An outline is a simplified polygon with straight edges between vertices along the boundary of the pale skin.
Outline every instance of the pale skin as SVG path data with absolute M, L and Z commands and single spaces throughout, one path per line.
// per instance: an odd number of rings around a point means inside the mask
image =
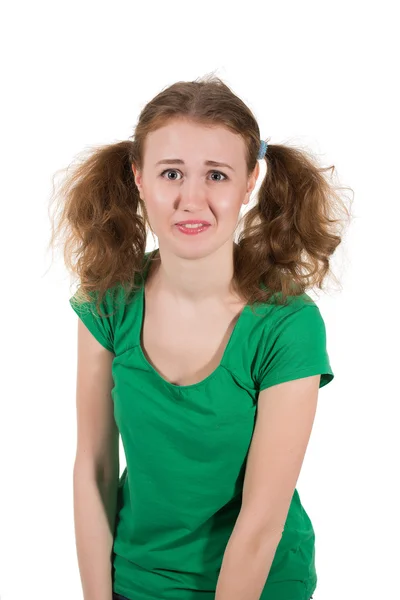
M 241 206 L 248 203 L 259 173 L 259 163 L 248 178 L 246 173 L 245 148 L 242 138 L 220 127 L 211 129 L 185 122 L 174 122 L 150 134 L 146 142 L 143 171 L 132 168 L 140 195 L 145 202 L 150 224 L 158 238 L 162 262 L 152 265 L 145 288 L 146 309 L 142 333 L 142 344 L 148 359 L 167 381 L 180 385 L 193 384 L 207 377 L 218 365 L 236 321 L 246 301 L 233 295 L 229 288 L 233 272 L 233 233 L 237 223 Z M 191 218 L 204 219 L 212 224 L 208 232 L 196 236 L 186 236 L 176 230 L 175 222 Z M 184 165 L 177 163 L 156 165 L 159 160 L 174 158 L 184 160 Z M 231 168 L 203 165 L 207 160 L 227 163 Z M 172 171 L 174 179 L 169 178 Z
M 242 205 L 248 204 L 259 174 L 259 163 L 249 177 L 246 170 L 245 147 L 242 138 L 222 127 L 209 128 L 185 121 L 175 121 L 149 135 L 146 141 L 143 170 L 132 169 L 140 195 L 145 203 L 151 227 L 158 237 L 161 262 L 152 265 L 145 287 L 146 308 L 142 334 L 142 347 L 152 365 L 167 381 L 180 385 L 188 385 L 204 380 L 218 365 L 236 321 L 246 301 L 233 295 L 230 288 L 233 272 L 233 236 Z M 260 392 L 256 424 L 247 461 L 241 510 L 225 552 L 217 587 L 216 600 L 258 600 L 264 585 L 279 542 L 307 448 L 316 412 L 320 374 L 273 386 Z M 212 225 L 205 233 L 188 237 L 176 230 L 175 222 L 188 219 L 205 219 Z M 205 166 L 207 160 L 225 163 L 231 167 Z M 179 159 L 184 163 L 155 164 L 163 159 Z

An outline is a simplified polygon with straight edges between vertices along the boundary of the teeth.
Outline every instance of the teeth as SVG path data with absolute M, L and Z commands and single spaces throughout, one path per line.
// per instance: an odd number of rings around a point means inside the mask
M 180 226 L 182 226 L 188 228 L 194 228 L 201 227 L 204 225 L 202 224 L 184 224 Z

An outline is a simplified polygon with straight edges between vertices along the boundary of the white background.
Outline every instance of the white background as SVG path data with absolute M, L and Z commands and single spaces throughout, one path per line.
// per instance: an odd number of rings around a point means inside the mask
M 319 155 L 323 166 L 334 164 L 341 182 L 354 190 L 354 220 L 331 265 L 341 284 L 319 294 L 318 303 L 327 328 L 328 352 L 336 379 L 321 391 L 316 420 L 297 488 L 316 532 L 316 563 L 319 581 L 314 600 L 393 599 L 399 595 L 399 422 L 396 411 L 399 400 L 399 299 L 397 278 L 399 230 L 399 154 L 398 23 L 394 16 L 395 2 L 178 2 L 139 4 L 135 2 L 70 2 L 20 2 L 2 9 L 1 42 L 1 245 L 2 382 L 0 428 L 0 600 L 66 600 L 82 598 L 74 541 L 72 475 L 76 438 L 75 394 L 77 317 L 67 300 L 75 289 L 59 255 L 53 258 L 45 250 L 50 234 L 48 207 L 53 175 L 87 146 L 119 141 L 131 137 L 139 111 L 158 91 L 178 80 L 192 80 L 213 70 L 249 105 L 258 119 L 262 137 L 271 142 L 305 145 Z

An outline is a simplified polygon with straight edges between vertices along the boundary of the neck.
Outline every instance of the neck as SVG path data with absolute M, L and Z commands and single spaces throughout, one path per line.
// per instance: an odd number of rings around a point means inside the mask
M 193 305 L 227 304 L 240 301 L 234 293 L 231 285 L 234 272 L 233 253 L 234 247 L 232 241 L 208 255 L 200 258 L 188 258 L 178 256 L 160 247 L 158 259 L 151 266 L 151 284 L 148 276 L 149 286 L 180 304 Z

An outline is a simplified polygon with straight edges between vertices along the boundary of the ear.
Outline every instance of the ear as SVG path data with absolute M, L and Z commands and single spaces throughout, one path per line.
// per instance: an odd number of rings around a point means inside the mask
M 245 199 L 242 204 L 248 204 L 252 191 L 253 191 L 258 179 L 260 169 L 258 160 L 253 171 L 248 180 L 247 188 L 246 193 Z
M 142 175 L 141 173 L 133 163 L 132 164 L 132 170 L 137 188 L 138 188 L 140 196 L 141 199 L 144 200 L 143 195 L 142 179 Z

